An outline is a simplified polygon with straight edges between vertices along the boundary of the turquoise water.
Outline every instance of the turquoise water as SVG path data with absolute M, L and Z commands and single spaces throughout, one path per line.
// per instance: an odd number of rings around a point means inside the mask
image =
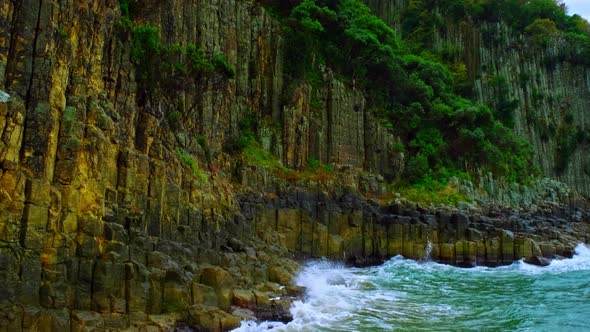
M 417 262 L 396 257 L 381 266 L 366 268 L 346 268 L 340 265 L 325 261 L 310 262 L 298 277 L 297 284 L 308 288 L 305 299 L 294 303 L 292 310 L 295 319 L 287 325 L 269 322 L 258 324 L 250 322 L 244 323 L 238 331 L 480 331 L 590 331 L 590 249 L 580 244 L 573 259 L 554 260 L 550 266 L 542 268 L 518 262 L 506 267 L 464 269 L 428 262 Z

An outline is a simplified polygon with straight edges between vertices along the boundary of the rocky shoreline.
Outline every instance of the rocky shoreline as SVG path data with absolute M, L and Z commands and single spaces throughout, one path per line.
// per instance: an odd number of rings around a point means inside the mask
M 93 257 L 84 254 L 90 249 L 80 245 L 74 254 L 59 256 L 43 250 L 36 257 L 33 252 L 16 248 L 3 248 L 0 253 L 5 269 L 0 290 L 3 295 L 0 329 L 8 331 L 43 330 L 92 331 L 96 330 L 165 331 L 174 329 L 204 331 L 225 331 L 239 326 L 241 320 L 266 320 L 287 322 L 292 319 L 289 309 L 293 301 L 301 298 L 304 290 L 292 285 L 299 268 L 297 261 L 323 257 L 357 266 L 376 265 L 395 255 L 418 260 L 428 258 L 437 262 L 465 267 L 478 265 L 499 266 L 521 259 L 542 265 L 552 258 L 572 256 L 574 247 L 581 242 L 587 242 L 590 231 L 590 212 L 556 205 L 529 212 L 495 208 L 466 211 L 455 209 L 428 209 L 403 201 L 382 205 L 353 193 L 334 195 L 291 188 L 289 191 L 262 195 L 246 194 L 236 197 L 240 210 L 220 228 L 197 234 L 199 238 L 214 236 L 214 241 L 176 241 L 151 237 L 137 229 L 116 210 L 93 230 L 90 224 L 80 224 L 85 231 L 104 234 L 104 253 Z M 30 261 L 37 258 L 43 263 L 36 267 Z M 62 260 L 61 264 L 48 264 L 47 260 Z M 15 260 L 16 256 L 21 259 L 20 266 Z
M 5 223 L 0 244 L 0 262 L 4 268 L 0 276 L 0 331 L 56 330 L 73 331 L 166 331 L 177 329 L 220 331 L 238 327 L 241 320 L 289 321 L 291 302 L 302 297 L 303 290 L 293 285 L 302 261 L 321 257 L 357 266 L 376 265 L 396 255 L 418 260 L 427 258 L 438 262 L 466 267 L 478 265 L 498 266 L 522 259 L 541 265 L 554 257 L 571 256 L 576 245 L 587 241 L 590 234 L 590 213 L 583 207 L 567 206 L 551 200 L 538 202 L 534 209 L 487 207 L 474 208 L 422 207 L 399 198 L 384 204 L 370 198 L 385 193 L 383 180 L 378 176 L 339 172 L 325 182 L 292 184 L 261 169 L 244 168 L 239 192 L 224 177 L 213 177 L 206 186 L 193 186 L 193 182 L 182 182 L 187 194 L 180 194 L 175 186 L 164 187 L 149 197 L 165 197 L 158 209 L 136 212 L 120 202 L 128 196 L 113 197 L 108 190 L 104 201 L 90 205 L 94 210 L 72 210 L 70 201 L 77 198 L 65 188 L 60 189 L 46 181 L 27 179 L 17 170 L 3 173 L 3 180 L 16 178 L 15 200 L 2 202 L 11 212 L 3 216 L 22 223 Z M 136 188 L 143 180 L 139 176 L 127 184 Z M 156 181 L 152 180 L 148 192 L 153 192 Z
M 351 193 L 335 198 L 322 193 L 313 193 L 301 190 L 270 198 L 248 198 L 241 204 L 245 216 L 250 220 L 254 220 L 266 229 L 274 229 L 279 235 L 280 243 L 290 251 L 309 257 L 326 257 L 357 265 L 375 264 L 399 254 L 412 259 L 424 259 L 427 244 L 431 245 L 430 259 L 438 262 L 461 266 L 473 266 L 477 265 L 494 266 L 509 264 L 516 260 L 536 256 L 551 258 L 560 256 L 571 257 L 573 248 L 580 242 L 588 242 L 590 215 L 587 211 L 556 204 L 549 204 L 531 211 L 490 207 L 471 210 L 424 208 L 403 200 L 384 206 Z

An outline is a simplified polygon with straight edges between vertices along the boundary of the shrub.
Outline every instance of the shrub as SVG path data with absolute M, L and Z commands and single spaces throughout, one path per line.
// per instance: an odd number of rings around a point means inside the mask
M 558 35 L 559 31 L 556 26 L 555 22 L 549 19 L 543 18 L 537 18 L 529 25 L 524 29 L 527 34 L 536 45 L 544 47 L 547 45 L 550 39 Z

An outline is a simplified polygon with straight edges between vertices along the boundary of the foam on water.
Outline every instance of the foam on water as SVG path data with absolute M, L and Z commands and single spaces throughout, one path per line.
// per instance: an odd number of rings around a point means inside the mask
M 543 268 L 527 264 L 523 262 L 519 262 L 519 268 L 527 272 L 540 273 L 560 273 L 585 270 L 590 270 L 590 248 L 583 244 L 578 244 L 575 249 L 575 255 L 570 259 L 559 259 L 553 260 L 549 266 Z
M 244 322 L 236 331 L 310 331 L 377 330 L 398 327 L 415 330 L 442 329 L 455 327 L 448 322 L 460 323 L 463 329 L 478 328 L 480 323 L 492 329 L 534 330 L 538 323 L 549 329 L 560 326 L 566 329 L 567 324 L 551 321 L 565 318 L 558 312 L 562 305 L 564 310 L 575 303 L 582 303 L 573 311 L 574 317 L 565 322 L 577 322 L 574 315 L 578 312 L 590 314 L 590 250 L 587 246 L 579 244 L 572 259 L 554 260 L 546 267 L 537 267 L 520 261 L 508 266 L 496 268 L 478 267 L 471 269 L 464 269 L 432 262 L 417 262 L 397 256 L 380 266 L 367 268 L 347 268 L 342 265 L 324 260 L 309 262 L 296 279 L 296 284 L 307 288 L 303 301 L 294 302 L 291 311 L 295 320 L 287 324 L 272 322 Z M 557 312 L 536 317 L 547 299 L 556 302 L 552 310 Z M 499 315 L 506 315 L 498 321 Z

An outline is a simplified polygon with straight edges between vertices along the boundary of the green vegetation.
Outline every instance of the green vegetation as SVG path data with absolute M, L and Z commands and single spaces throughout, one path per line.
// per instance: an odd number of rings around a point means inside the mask
M 257 143 L 256 142 L 255 134 L 257 129 L 258 124 L 258 120 L 254 112 L 248 111 L 244 116 L 239 122 L 238 126 L 239 126 L 241 136 L 240 137 L 237 143 L 237 148 L 242 149 Z
M 590 65 L 590 24 L 578 15 L 568 16 L 565 5 L 560 1 L 548 0 L 410 0 L 407 9 L 402 15 L 402 30 L 407 45 L 415 52 L 437 58 L 447 65 L 455 81 L 455 91 L 464 96 L 470 96 L 470 82 L 461 80 L 460 61 L 452 45 L 434 46 L 433 39 L 437 34 L 444 36 L 450 21 L 455 22 L 468 22 L 468 25 L 480 26 L 485 22 L 491 23 L 500 22 L 507 25 L 517 34 L 523 34 L 529 38 L 531 47 L 521 48 L 525 52 L 538 52 L 538 48 L 543 49 L 552 45 L 559 45 L 555 52 L 545 52 L 543 60 L 547 68 L 554 68 L 558 63 L 569 62 L 575 64 Z M 495 117 L 508 127 L 513 127 L 513 113 L 519 101 L 508 98 L 509 90 L 506 80 L 500 76 L 491 85 L 499 99 L 492 104 Z M 481 29 L 484 43 L 488 45 L 504 45 L 503 34 L 488 26 Z M 520 77 L 521 84 L 525 85 L 528 81 L 529 77 Z
M 128 18 L 131 19 L 131 18 L 136 16 L 138 12 L 139 8 L 139 0 L 119 0 L 119 6 L 121 13 L 124 18 Z
M 209 144 L 207 138 L 203 135 L 197 135 L 196 139 L 197 143 L 202 149 L 206 159 L 208 163 L 211 162 L 212 158 L 211 152 L 209 146 Z
M 176 128 L 179 126 L 182 115 L 181 112 L 177 111 L 172 111 L 167 114 L 166 119 L 168 123 L 171 127 Z
M 64 118 L 65 122 L 70 123 L 74 120 L 76 116 L 77 108 L 72 106 L 66 106 L 63 115 L 63 120 Z
M 436 30 L 444 29 L 446 25 L 442 18 L 447 17 L 455 21 L 468 20 L 476 23 L 481 22 L 503 22 L 512 28 L 516 33 L 525 33 L 538 46 L 545 47 L 551 38 L 562 37 L 568 42 L 569 47 L 561 48 L 559 56 L 560 60 L 581 64 L 590 64 L 590 24 L 578 15 L 568 16 L 565 5 L 555 0 L 440 0 L 436 1 L 424 0 L 410 0 L 408 8 L 404 14 L 402 24 L 404 36 L 408 36 L 408 41 L 418 49 L 424 50 L 432 48 L 432 39 Z M 491 43 L 497 42 L 501 35 L 487 35 L 486 42 Z
M 210 55 L 193 44 L 182 44 L 162 45 L 159 41 L 159 28 L 148 25 L 134 26 L 131 30 L 133 43 L 130 53 L 136 68 L 136 80 L 147 97 L 157 95 L 161 93 L 168 96 L 176 96 L 187 91 L 200 91 L 207 82 L 221 82 L 234 77 L 235 72 L 232 66 L 228 63 L 223 54 L 217 53 Z
M 556 26 L 555 22 L 549 19 L 543 18 L 538 18 L 525 28 L 525 31 L 532 41 L 537 45 L 542 47 L 546 47 L 550 41 L 551 38 L 556 36 L 560 33 Z
M 315 182 L 325 182 L 334 179 L 336 175 L 332 164 L 324 164 L 315 159 L 309 159 L 306 170 L 300 171 L 291 169 L 285 166 L 271 153 L 265 150 L 255 141 L 251 141 L 240 150 L 241 155 L 244 163 L 251 166 L 262 167 L 272 172 L 280 178 L 293 183 L 298 183 L 310 181 Z
M 567 166 L 570 159 L 576 150 L 580 145 L 588 145 L 590 142 L 590 133 L 574 125 L 573 119 L 570 113 L 566 113 L 562 120 L 561 124 L 557 130 L 556 136 L 557 142 L 557 146 L 555 152 L 555 171 L 559 174 L 563 174 Z
M 253 142 L 242 149 L 242 155 L 246 164 L 254 166 L 266 168 L 272 171 L 289 172 L 289 169 L 283 165 L 280 161 L 269 152 L 265 150 L 256 143 Z
M 422 11 L 405 23 L 405 28 L 417 32 L 408 42 L 402 42 L 395 32 L 379 19 L 359 0 L 306 0 L 302 1 L 282 1 L 273 8 L 282 17 L 288 37 L 287 66 L 291 81 L 307 81 L 313 86 L 320 85 L 322 79 L 320 73 L 326 66 L 334 71 L 337 77 L 366 91 L 369 108 L 374 110 L 394 133 L 401 137 L 409 159 L 404 178 L 410 183 L 418 183 L 424 179 L 435 178 L 446 172 L 459 173 L 481 167 L 490 170 L 497 176 L 512 180 L 524 181 L 536 172 L 531 160 L 532 151 L 526 142 L 516 137 L 500 120 L 511 126 L 510 114 L 516 102 L 512 100 L 501 101 L 500 105 L 501 112 L 493 112 L 486 106 L 476 104 L 458 94 L 468 89 L 467 71 L 464 64 L 455 60 L 459 51 L 450 44 L 443 54 L 447 61 L 443 61 L 442 56 L 426 52 L 416 52 L 416 44 L 411 39 L 422 33 L 429 34 L 424 11 L 429 7 L 421 1 L 410 1 L 410 9 Z M 427 42 L 420 43 L 422 49 Z
M 441 204 L 449 206 L 456 206 L 460 202 L 472 203 L 471 199 L 460 193 L 458 189 L 448 184 L 434 183 L 436 184 L 422 185 L 416 185 L 408 187 L 404 187 L 399 190 L 400 195 L 412 202 L 427 206 L 434 204 L 436 205 Z
M 483 169 L 507 180 L 525 182 L 539 171 L 532 162 L 532 150 L 528 143 L 516 136 L 510 128 L 514 125 L 513 112 L 520 102 L 510 97 L 510 82 L 503 76 L 491 76 L 489 83 L 500 98 L 489 107 L 470 101 L 472 79 L 463 60 L 463 46 L 451 43 L 434 46 L 435 32 L 444 30 L 447 24 L 444 17 L 481 22 L 504 22 L 517 31 L 525 34 L 537 47 L 545 47 L 556 37 L 569 41 L 570 47 L 561 48 L 555 59 L 546 59 L 548 65 L 560 60 L 590 65 L 590 25 L 578 16 L 567 16 L 564 7 L 551 0 L 409 0 L 406 12 L 401 15 L 403 41 L 396 32 L 375 16 L 361 0 L 260 0 L 282 24 L 286 39 L 286 80 L 294 87 L 305 81 L 312 87 L 312 108 L 321 108 L 319 89 L 326 84 L 324 77 L 334 77 L 365 92 L 367 108 L 373 110 L 383 124 L 401 139 L 398 150 L 407 156 L 404 179 L 397 184 L 418 201 L 437 202 L 435 196 L 448 203 L 466 199 L 447 186 L 450 176 L 463 176 L 477 169 Z M 137 0 L 120 0 L 123 31 L 132 43 L 130 53 L 136 68 L 140 102 L 157 95 L 176 96 L 187 91 L 202 91 L 206 85 L 224 82 L 235 76 L 235 71 L 223 54 L 207 52 L 192 44 L 163 45 L 160 41 L 160 31 L 156 26 L 134 24 L 134 18 L 140 9 Z M 257 142 L 258 118 L 252 113 L 247 113 L 239 123 L 240 135 L 230 144 L 225 144 L 226 152 L 240 153 L 246 163 L 285 173 L 293 174 Z M 548 123 L 543 135 L 554 133 L 559 136 L 557 155 L 559 170 L 563 170 L 576 144 L 584 138 L 567 123 L 558 128 Z M 328 174 L 334 171 L 332 165 L 324 165 L 310 158 L 306 172 Z M 174 126 L 182 121 L 182 112 L 172 112 L 167 115 L 168 124 Z M 482 31 L 487 42 L 501 42 L 502 35 Z M 184 163 L 194 169 L 194 160 L 180 149 L 179 156 Z M 519 78 L 520 84 L 526 86 L 533 78 L 523 74 Z M 208 156 L 207 141 L 197 136 L 197 141 Z M 540 104 L 545 100 L 541 94 L 533 98 L 533 103 Z
M 130 51 L 131 59 L 136 69 L 136 81 L 139 87 L 138 99 L 139 103 L 145 103 L 146 99 L 164 95 L 172 98 L 188 91 L 200 92 L 206 84 L 219 84 L 235 77 L 235 70 L 222 53 L 206 52 L 192 43 L 164 45 L 160 41 L 160 31 L 159 27 L 147 24 L 136 25 L 133 21 L 139 10 L 139 2 L 135 0 L 119 0 L 120 9 L 122 14 L 120 28 L 123 38 L 130 38 L 132 43 Z
M 313 172 L 317 172 L 321 170 L 323 172 L 329 173 L 333 173 L 334 171 L 334 166 L 331 164 L 325 164 L 314 158 L 309 158 L 308 163 L 307 171 Z
M 203 183 L 208 183 L 208 177 L 206 173 L 201 169 L 199 167 L 194 157 L 184 150 L 176 147 L 177 154 L 182 164 L 190 168 L 193 172 L 197 179 Z
M 518 99 L 510 99 L 510 93 L 511 89 L 508 80 L 503 76 L 495 76 L 489 79 L 490 86 L 495 90 L 495 95 L 498 96 L 497 100 L 495 102 L 495 116 L 505 125 L 511 128 L 515 127 L 514 126 L 514 112 L 518 106 Z M 527 79 L 521 76 L 521 80 L 525 80 Z

